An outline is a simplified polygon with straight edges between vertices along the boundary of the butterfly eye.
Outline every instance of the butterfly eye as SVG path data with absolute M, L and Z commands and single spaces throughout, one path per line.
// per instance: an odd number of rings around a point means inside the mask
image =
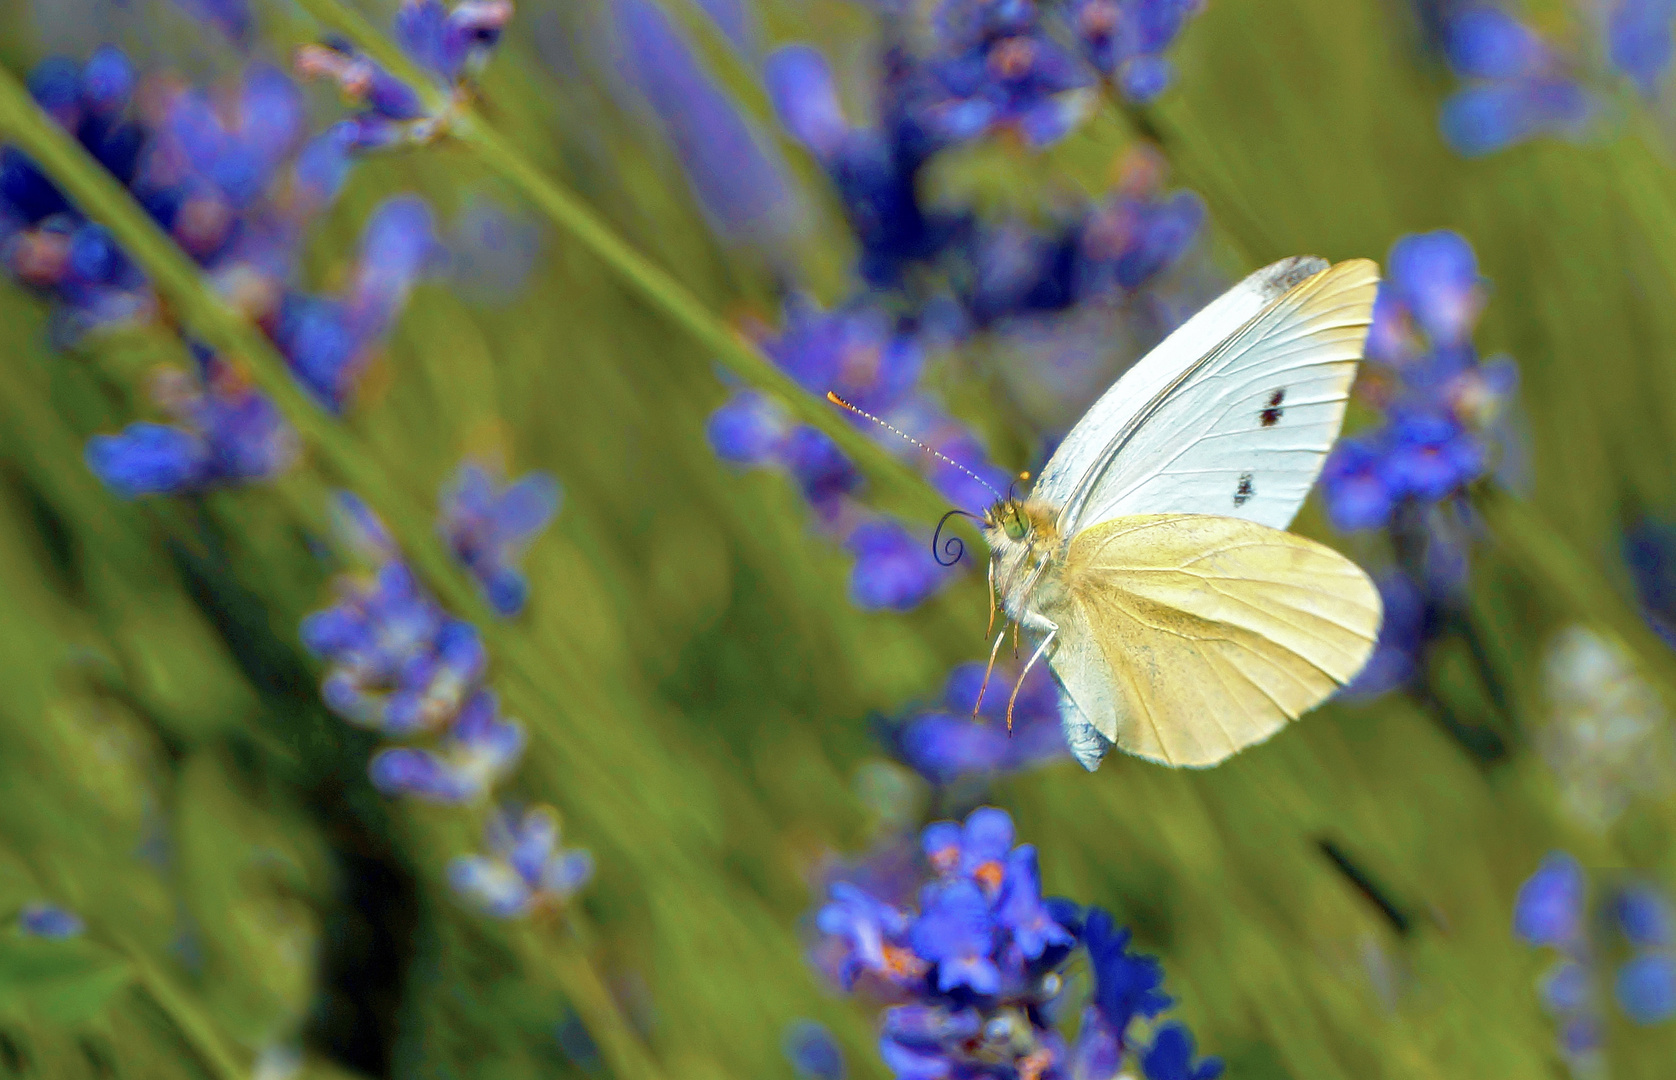
M 1011 539 L 1015 541 L 1023 540 L 1029 532 L 1027 523 L 1015 507 L 1009 506 L 1004 512 L 1004 516 L 1002 522 L 1005 533 Z

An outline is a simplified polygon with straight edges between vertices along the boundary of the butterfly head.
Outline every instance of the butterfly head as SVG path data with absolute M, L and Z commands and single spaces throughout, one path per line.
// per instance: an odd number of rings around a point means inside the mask
M 1010 541 L 1021 542 L 1027 539 L 1031 531 L 1031 525 L 1024 512 L 1023 504 L 1015 499 L 1008 498 L 1000 500 L 993 504 L 985 514 L 984 523 L 987 528 L 1001 531 Z

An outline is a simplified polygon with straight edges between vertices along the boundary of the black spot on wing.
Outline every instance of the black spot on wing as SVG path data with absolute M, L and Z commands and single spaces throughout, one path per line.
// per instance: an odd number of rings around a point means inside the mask
M 1260 413 L 1260 421 L 1263 427 L 1271 427 L 1278 423 L 1282 417 L 1284 412 L 1282 407 L 1285 397 L 1285 388 L 1273 390 L 1268 400 L 1267 405 Z
M 1254 473 L 1247 472 L 1240 475 L 1233 501 L 1235 507 L 1241 507 L 1255 495 L 1254 480 Z

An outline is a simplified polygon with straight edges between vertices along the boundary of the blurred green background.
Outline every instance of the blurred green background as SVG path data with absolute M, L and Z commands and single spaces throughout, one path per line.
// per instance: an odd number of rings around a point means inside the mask
M 52 348 L 46 304 L 8 283 L 0 300 L 0 910 L 47 898 L 87 919 L 89 956 L 57 1009 L 48 978 L 0 1000 L 0 1071 L 23 1077 L 223 1077 L 218 1051 L 248 1072 L 265 1047 L 301 1044 L 308 1074 L 417 1077 L 605 1075 L 604 1065 L 559 1037 L 576 1013 L 539 940 L 462 908 L 442 884 L 445 861 L 477 844 L 480 815 L 381 799 L 364 778 L 373 739 L 326 714 L 294 628 L 328 598 L 332 565 L 311 548 L 330 475 L 312 459 L 283 483 L 176 500 L 122 502 L 83 465 L 82 443 L 141 412 L 139 375 L 181 348 L 166 329 L 131 328 Z M 704 420 L 727 395 L 710 355 L 561 231 L 543 224 L 536 272 L 516 295 L 477 299 L 443 283 L 421 284 L 391 339 L 378 383 L 345 422 L 408 500 L 427 506 L 462 454 L 492 452 L 562 479 L 566 505 L 530 554 L 531 609 L 507 630 L 531 679 L 490 673 L 533 745 L 509 792 L 559 808 L 567 840 L 594 851 L 598 874 L 573 904 L 582 951 L 669 1078 L 789 1077 L 779 1044 L 787 1023 L 813 1016 L 838 1035 L 856 1078 L 885 1076 L 873 1046 L 876 1006 L 832 993 L 803 958 L 812 877 L 832 854 L 859 851 L 895 821 L 872 794 L 907 775 L 884 764 L 869 718 L 936 695 L 950 666 L 982 651 L 982 583 L 968 578 L 907 615 L 858 613 L 844 592 L 849 558 L 821 536 L 786 478 L 724 468 L 705 444 Z M 1493 542 L 1475 552 L 1471 640 L 1456 632 L 1433 644 L 1427 693 L 1324 707 L 1272 741 L 1206 773 L 1175 772 L 1116 755 L 1093 775 L 1067 762 L 998 781 L 989 795 L 1040 848 L 1046 890 L 1109 906 L 1164 963 L 1183 1016 L 1236 1080 L 1538 1077 L 1564 1074 L 1533 986 L 1544 961 L 1509 933 L 1512 896 L 1550 848 L 1676 884 L 1676 802 L 1651 795 L 1604 831 L 1569 820 L 1532 737 L 1546 715 L 1541 650 L 1556 628 L 1592 615 Z M 1046 157 L 969 163 L 965 182 L 1028 206 L 1036 176 L 1098 189 L 1145 119 L 1179 183 L 1208 202 L 1211 258 L 1229 277 L 1290 254 L 1380 258 L 1403 233 L 1453 227 L 1472 241 L 1493 289 L 1478 344 L 1518 358 L 1533 506 L 1587 566 L 1629 597 L 1616 538 L 1630 517 L 1676 513 L 1676 174 L 1656 122 L 1626 98 L 1598 134 L 1464 161 L 1441 142 L 1435 117 L 1453 83 L 1399 0 L 1212 0 L 1178 45 L 1179 84 L 1142 118 L 1107 107 Z M 604 62 L 588 50 L 601 4 L 524 0 L 483 83 L 483 114 L 718 314 L 770 317 L 775 259 L 715 240 L 670 151 L 613 94 Z M 0 63 L 19 77 L 46 52 L 114 37 L 202 78 L 233 69 L 176 9 L 134 0 L 77 26 L 79 8 L 13 0 L 0 14 Z M 310 279 L 339 276 L 369 208 L 393 191 L 420 191 L 446 221 L 474 196 L 519 203 L 468 151 L 448 144 L 367 159 L 307 242 Z M 871 16 L 839 0 L 761 0 L 753 49 L 730 47 L 698 10 L 671 4 L 716 77 L 772 132 L 754 49 L 812 39 L 836 56 L 869 48 Z M 842 294 L 850 245 L 820 170 L 789 140 L 779 143 L 808 212 L 778 251 L 829 301 Z M 1607 1041 L 1612 1076 L 1668 1077 L 1676 1033 L 1615 1020 Z M 951 397 L 1007 465 L 1032 463 L 984 391 Z M 319 31 L 298 8 L 258 4 L 261 41 L 276 58 Z M 1404 917 L 1395 924 L 1323 852 L 1324 841 L 1351 858 Z M 1298 527 L 1372 564 L 1383 554 L 1328 530 L 1313 503 Z M 1552 5 L 1535 15 L 1556 27 L 1576 15 Z

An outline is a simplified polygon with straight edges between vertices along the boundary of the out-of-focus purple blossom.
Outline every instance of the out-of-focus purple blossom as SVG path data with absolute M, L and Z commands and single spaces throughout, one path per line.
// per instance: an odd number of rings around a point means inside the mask
M 125 497 L 177 493 L 272 478 L 286 471 L 296 460 L 300 447 L 294 432 L 272 401 L 240 374 L 206 350 L 195 347 L 196 369 L 192 374 L 175 369 L 162 371 L 154 384 L 154 395 L 180 426 L 137 422 L 115 436 L 94 436 L 87 445 L 86 458 L 90 467 L 112 490 Z
M 475 303 L 486 306 L 504 306 L 518 299 L 539 261 L 543 236 L 538 222 L 488 196 L 474 192 L 449 228 L 445 241 L 450 279 L 456 290 Z
M 1349 531 L 1386 527 L 1404 504 L 1427 506 L 1454 495 L 1489 471 L 1491 453 L 1486 441 L 1516 384 L 1516 369 L 1503 358 L 1480 364 L 1471 343 L 1472 331 L 1482 308 L 1484 292 L 1471 246 L 1455 232 L 1440 231 L 1403 237 L 1392 246 L 1368 338 L 1368 356 L 1388 371 L 1382 400 L 1389 422 L 1381 428 L 1341 440 L 1323 469 L 1322 482 L 1329 515 L 1337 527 Z
M 1001 130 L 1013 130 L 1030 146 L 1053 144 L 1069 132 L 1087 108 L 1072 92 L 1090 85 L 1091 74 L 1075 55 L 1054 41 L 1037 19 L 1035 5 L 1014 0 L 946 0 L 937 11 L 938 49 L 925 63 L 925 87 L 916 103 L 918 121 L 935 140 L 952 145 L 980 138 Z
M 783 1045 L 785 1055 L 802 1080 L 844 1080 L 846 1069 L 842 1051 L 830 1032 L 823 1025 L 811 1020 L 798 1020 L 787 1029 Z
M 923 352 L 915 337 L 902 331 L 881 309 L 861 305 L 824 312 L 800 297 L 786 303 L 780 332 L 763 343 L 764 350 L 777 365 L 809 391 L 822 397 L 829 391 L 866 411 L 887 413 L 915 388 L 924 364 Z
M 404 52 L 417 63 L 451 83 L 457 82 L 465 73 L 478 71 L 492 53 L 513 13 L 511 0 L 463 0 L 450 8 L 439 0 L 403 0 L 395 19 L 395 35 Z
M 1174 72 L 1163 55 L 1184 28 L 1187 22 L 1204 7 L 1202 0 L 1076 0 L 1069 13 L 1079 41 L 1090 63 L 1104 76 L 1113 80 L 1127 99 L 1141 105 L 1151 102 L 1167 88 Z
M 880 1050 L 887 1066 L 903 1080 L 970 1078 L 1112 1077 L 1125 1068 L 1142 1071 L 1151 1080 L 1209 1080 L 1221 1070 L 1214 1058 L 1194 1063 L 1192 1041 L 1183 1030 L 1162 1027 L 1145 1047 L 1130 1022 L 1157 1016 L 1171 1003 L 1158 989 L 1163 974 L 1155 961 L 1128 952 L 1128 933 L 1115 931 L 1108 914 L 1041 896 L 1034 847 L 1014 845 L 1014 825 L 1005 811 L 981 807 L 961 823 L 940 821 L 924 829 L 920 843 L 935 876 L 920 891 L 917 911 L 877 899 L 853 882 L 836 882 L 815 923 L 827 942 L 839 942 L 839 950 L 823 952 L 845 990 L 867 988 L 896 1004 L 884 1014 Z M 1053 1026 L 1066 985 L 1062 972 L 1080 946 L 1086 946 L 1097 986 L 1074 1047 Z
M 844 114 L 830 68 L 820 52 L 807 44 L 794 44 L 777 49 L 764 63 L 764 78 L 771 101 L 779 118 L 790 134 L 824 161 L 832 160 L 842 149 L 852 130 Z
M 18 914 L 18 929 L 30 936 L 58 940 L 80 936 L 85 930 L 85 923 L 81 917 L 64 908 L 46 902 L 33 902 L 25 905 Z
M 480 463 L 464 461 L 443 492 L 440 528 L 455 555 L 475 578 L 495 611 L 510 617 L 523 609 L 528 586 L 517 564 L 526 548 L 558 511 L 563 491 L 551 475 L 535 471 L 511 483 L 501 481 Z
M 329 664 L 321 692 L 329 707 L 351 722 L 399 736 L 448 724 L 472 695 L 486 667 L 487 656 L 475 627 L 447 615 L 399 558 L 389 557 L 371 574 L 342 576 L 337 583 L 339 602 L 304 619 L 301 634 L 306 647 Z M 344 495 L 351 515 L 368 513 L 358 499 Z
M 773 246 L 785 242 L 797 229 L 803 214 L 775 151 L 738 111 L 729 97 L 700 65 L 688 44 L 663 12 L 649 0 L 625 0 L 612 6 L 615 33 L 622 51 L 621 72 L 646 100 L 681 161 L 691 187 L 715 228 L 727 237 Z
M 1530 944 L 1560 948 L 1573 945 L 1582 935 L 1586 900 L 1586 882 L 1581 865 L 1572 857 L 1560 851 L 1546 857 L 1536 873 L 1521 886 L 1514 908 L 1514 932 Z
M 1625 529 L 1622 539 L 1623 556 L 1632 576 L 1643 615 L 1652 627 L 1672 648 L 1676 648 L 1676 525 L 1644 518 Z
M 1620 967 L 1614 981 L 1614 994 L 1624 1013 L 1637 1024 L 1650 1025 L 1663 1022 L 1676 1016 L 1676 958 L 1668 954 L 1644 954 L 1630 959 Z
M 1011 734 L 1006 730 L 1005 715 L 1017 673 L 1010 668 L 997 668 L 983 697 L 981 709 L 973 716 L 986 664 L 972 663 L 957 666 L 948 677 L 941 709 L 911 716 L 893 731 L 893 742 L 897 756 L 933 783 L 948 784 L 966 778 L 1002 774 L 1064 759 L 1065 747 L 1060 728 L 1057 692 L 1047 671 L 1039 665 L 1025 680 L 1015 704 Z
M 378 752 L 368 768 L 375 787 L 389 796 L 407 795 L 436 803 L 463 803 L 481 799 L 517 766 L 527 740 L 521 723 L 500 716 L 497 699 L 489 691 L 479 690 L 461 706 L 446 734 L 434 748 L 398 747 Z
M 1383 616 L 1378 640 L 1373 653 L 1361 672 L 1340 692 L 1345 699 L 1368 699 L 1412 684 L 1421 671 L 1429 611 L 1427 599 L 1413 579 L 1399 569 L 1382 574 L 1377 583 L 1383 605 Z
M 1666 948 L 1676 945 L 1676 912 L 1663 892 L 1648 884 L 1638 883 L 1619 888 L 1611 899 L 1611 912 L 1624 939 L 1633 946 L 1641 948 Z
M 893 520 L 875 520 L 860 525 L 850 534 L 844 546 L 858 558 L 851 574 L 850 592 L 852 601 L 863 610 L 910 610 L 932 594 L 943 581 L 946 570 L 937 563 L 926 539 L 914 535 Z
M 1445 101 L 1439 124 L 1445 139 L 1457 152 L 1467 156 L 1482 156 L 1547 133 L 1575 137 L 1583 133 L 1599 109 L 1592 96 L 1569 72 L 1564 58 L 1534 31 L 1500 7 L 1490 3 L 1471 3 L 1449 11 L 1442 26 L 1443 51 L 1456 75 L 1473 81 Z
M 1632 80 L 1641 94 L 1650 100 L 1658 98 L 1661 84 L 1670 66 L 1673 54 L 1672 23 L 1676 16 L 1676 3 L 1671 0 L 1617 0 L 1608 17 L 1607 38 L 1608 58 L 1614 67 Z
M 555 811 L 540 805 L 518 813 L 504 808 L 492 816 L 485 830 L 487 854 L 462 856 L 452 860 L 447 871 L 451 885 L 464 900 L 486 913 L 501 919 L 518 918 L 543 908 L 559 906 L 582 888 L 593 877 L 593 858 L 588 850 L 559 848 L 559 822 Z

